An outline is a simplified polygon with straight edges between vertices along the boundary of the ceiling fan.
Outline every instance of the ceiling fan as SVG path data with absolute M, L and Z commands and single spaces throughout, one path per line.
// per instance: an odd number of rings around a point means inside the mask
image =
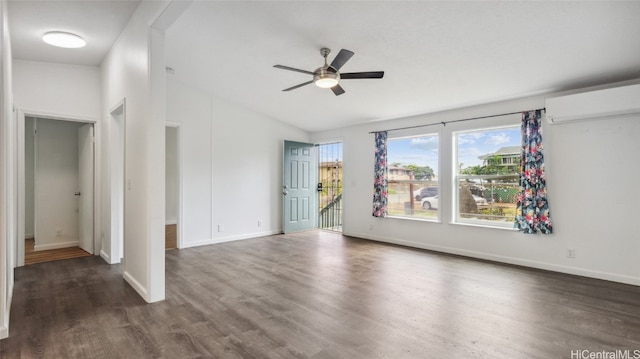
M 341 49 L 330 65 L 327 62 L 327 56 L 330 54 L 331 50 L 327 48 L 323 48 L 319 51 L 324 58 L 324 65 L 318 68 L 313 72 L 290 67 L 281 65 L 273 65 L 276 68 L 298 72 L 314 76 L 313 80 L 282 90 L 285 91 L 290 91 L 312 83 L 321 88 L 330 88 L 336 96 L 345 93 L 344 89 L 338 84 L 341 79 L 378 79 L 384 77 L 384 71 L 341 73 L 339 71 L 344 64 L 354 55 L 354 52 L 345 49 Z

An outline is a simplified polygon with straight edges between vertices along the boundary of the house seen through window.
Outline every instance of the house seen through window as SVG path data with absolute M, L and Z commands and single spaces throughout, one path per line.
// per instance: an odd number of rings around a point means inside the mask
M 387 144 L 387 154 L 388 170 L 387 174 L 388 186 L 388 216 L 406 217 L 430 220 L 439 220 L 438 202 L 439 198 L 438 187 L 438 153 L 439 139 L 437 133 L 412 137 L 389 138 Z
M 456 161 L 457 202 L 455 222 L 464 223 L 482 223 L 494 226 L 512 227 L 515 216 L 516 204 L 516 199 L 519 189 L 520 146 L 521 138 L 519 125 L 510 127 L 496 128 L 454 133 L 454 138 L 457 156 Z

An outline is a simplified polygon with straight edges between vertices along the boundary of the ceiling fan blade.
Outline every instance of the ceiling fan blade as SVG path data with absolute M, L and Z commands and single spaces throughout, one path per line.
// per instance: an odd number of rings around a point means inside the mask
M 354 52 L 345 49 L 341 49 L 330 65 L 331 66 L 337 70 L 341 70 L 340 69 L 354 54 Z
M 313 83 L 313 80 L 303 83 L 297 85 L 283 90 L 281 91 L 290 91 L 307 85 Z
M 331 89 L 336 96 L 338 96 L 346 92 L 345 91 L 339 84 L 332 87 L 331 88 Z
M 273 67 L 285 70 L 288 70 L 302 73 L 306 74 L 313 75 L 313 72 L 308 71 L 290 67 L 281 65 L 274 65 Z
M 341 79 L 376 79 L 383 78 L 384 75 L 384 71 L 375 71 L 371 72 L 365 72 L 345 73 L 341 73 L 340 76 Z

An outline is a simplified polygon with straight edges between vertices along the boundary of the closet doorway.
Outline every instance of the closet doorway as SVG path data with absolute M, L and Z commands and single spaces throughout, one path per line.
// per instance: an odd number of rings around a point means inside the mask
M 95 154 L 94 141 L 94 124 L 64 119 L 24 115 L 24 143 L 22 179 L 23 219 L 24 224 L 18 245 L 19 255 L 18 264 L 27 264 L 92 255 L 94 251 L 94 158 Z

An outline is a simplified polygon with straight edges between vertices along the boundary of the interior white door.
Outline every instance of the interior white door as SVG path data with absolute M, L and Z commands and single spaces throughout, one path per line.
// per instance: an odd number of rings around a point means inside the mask
M 93 124 L 87 124 L 78 128 L 78 156 L 79 190 L 76 194 L 80 197 L 78 206 L 79 212 L 79 247 L 93 255 L 93 247 L 94 219 L 93 209 L 94 187 L 94 155 Z

